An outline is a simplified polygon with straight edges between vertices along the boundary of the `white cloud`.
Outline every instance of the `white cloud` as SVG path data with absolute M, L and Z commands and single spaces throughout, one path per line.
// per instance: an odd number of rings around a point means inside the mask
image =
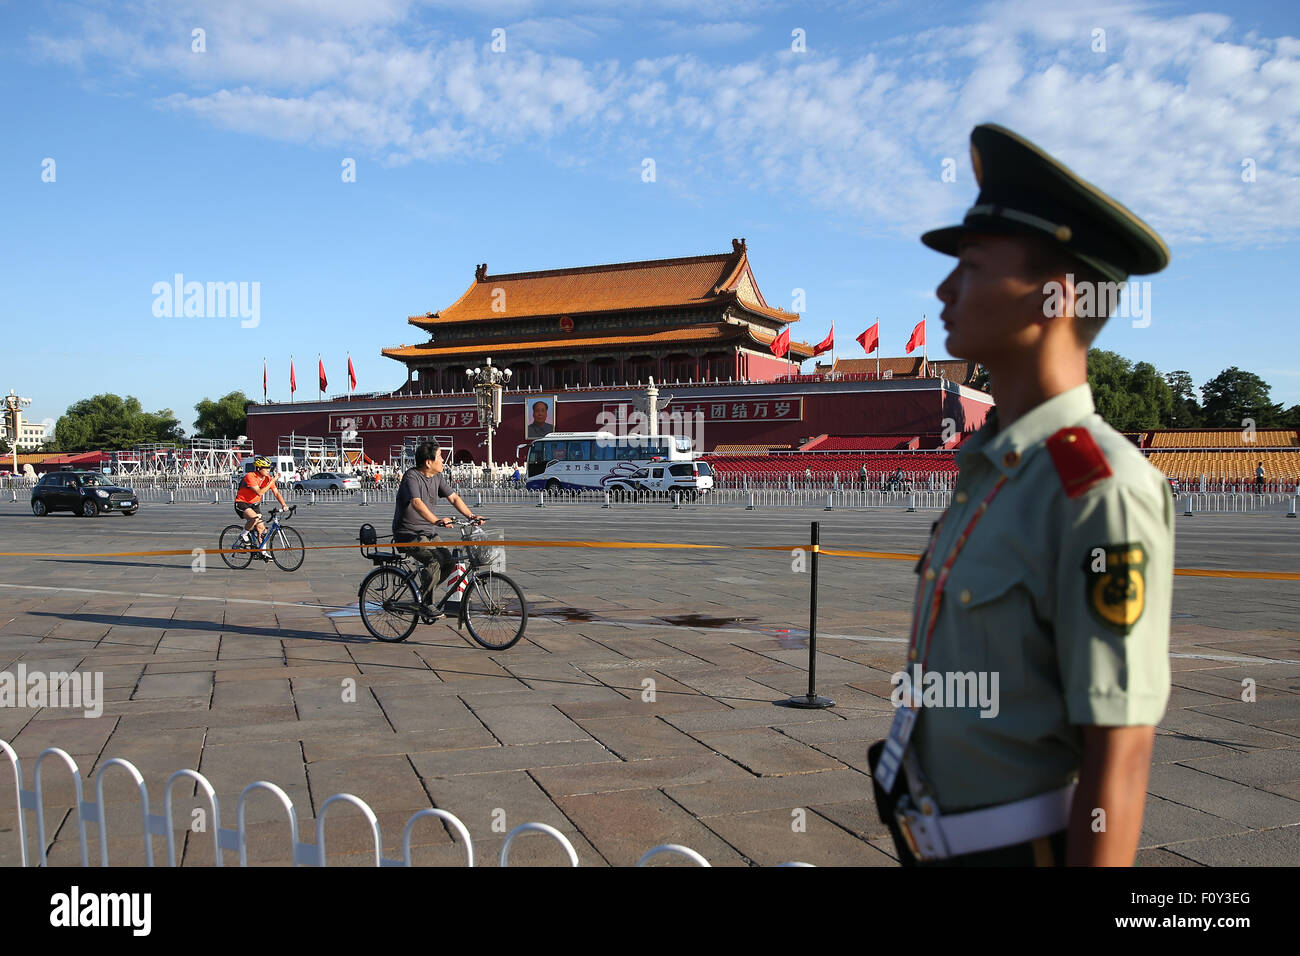
M 778 50 L 728 62 L 718 50 L 617 62 L 606 39 L 637 28 L 680 38 L 687 49 L 750 38 L 758 31 L 746 4 L 675 1 L 668 20 L 636 19 L 647 6 L 590 0 L 566 18 L 543 14 L 537 2 L 506 2 L 472 12 L 507 24 L 508 54 L 491 53 L 489 30 L 453 37 L 426 16 L 428 4 L 237 0 L 221 5 L 138 0 L 113 19 L 89 12 L 66 35 L 33 37 L 32 50 L 44 59 L 74 67 L 175 89 L 158 102 L 224 128 L 284 140 L 355 146 L 393 163 L 495 155 L 520 144 L 539 144 L 556 163 L 604 167 L 610 176 L 625 175 L 629 155 L 655 155 L 663 177 L 701 192 L 711 177 L 724 177 L 845 215 L 872 232 L 910 234 L 958 215 L 975 196 L 965 148 L 970 126 L 989 119 L 1015 128 L 1124 201 L 1174 241 L 1208 240 L 1251 243 L 1295 240 L 1300 220 L 1300 40 L 1234 35 L 1231 18 L 1217 13 L 1160 18 L 1131 3 L 1080 8 L 1016 1 L 986 6 L 977 22 L 939 26 L 832 57 Z M 188 30 L 196 23 L 207 29 L 208 53 L 191 53 Z M 939 181 L 944 157 L 958 160 L 959 183 Z M 1242 182 L 1243 159 L 1254 163 L 1256 181 Z M 1105 30 L 1106 50 L 1092 50 L 1096 29 Z M 583 53 L 583 58 L 548 51 L 558 46 Z

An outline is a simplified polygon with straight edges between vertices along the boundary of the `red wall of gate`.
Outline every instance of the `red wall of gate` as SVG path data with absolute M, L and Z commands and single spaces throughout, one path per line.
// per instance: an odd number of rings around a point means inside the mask
M 797 390 L 759 396 L 740 387 L 697 395 L 693 389 L 666 387 L 662 390 L 675 396 L 664 412 L 682 412 L 688 427 L 678 428 L 675 421 L 667 430 L 691 435 L 697 442 L 697 450 L 708 451 L 720 444 L 796 445 L 817 435 L 895 434 L 902 436 L 972 431 L 982 425 L 992 405 L 940 387 L 936 380 L 934 388 L 903 388 L 848 392 Z M 341 417 L 354 417 L 367 454 L 381 463 L 388 460 L 390 446 L 401 444 L 405 436 L 431 434 L 451 436 L 456 451 L 468 450 L 476 462 L 486 461 L 486 431 L 478 425 L 472 394 L 418 398 L 410 396 L 324 404 L 298 409 L 285 405 L 249 407 L 247 431 L 258 453 L 275 453 L 279 436 L 291 434 L 339 438 Z M 642 393 L 630 390 L 614 390 L 571 398 L 560 392 L 555 406 L 555 426 L 558 431 L 593 431 L 600 426 L 600 415 Z M 494 438 L 494 458 L 498 463 L 522 460 L 527 407 L 539 397 L 536 392 L 505 395 L 503 421 Z M 791 409 L 784 418 L 774 417 L 777 403 L 790 403 Z M 701 405 L 705 420 L 696 423 L 691 412 Z M 726 420 L 715 420 L 712 412 L 724 405 Z M 768 416 L 755 421 L 751 416 L 760 410 Z M 423 424 L 433 415 L 437 424 Z

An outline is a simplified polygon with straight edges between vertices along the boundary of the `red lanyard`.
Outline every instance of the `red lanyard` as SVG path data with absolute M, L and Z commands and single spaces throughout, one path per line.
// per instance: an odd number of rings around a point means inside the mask
M 1007 476 L 1003 475 L 980 504 L 964 530 L 957 540 L 938 574 L 930 605 L 930 613 L 925 636 L 924 655 L 919 663 L 924 671 L 933 632 L 936 626 L 943 592 L 952 566 L 979 521 L 987 510 L 991 502 L 1007 481 Z M 914 618 L 908 656 L 909 661 L 915 661 L 922 602 L 919 600 Z M 922 573 L 922 596 L 924 592 L 926 574 L 931 570 L 932 560 L 928 559 Z M 946 513 L 935 532 L 934 541 L 939 541 Z

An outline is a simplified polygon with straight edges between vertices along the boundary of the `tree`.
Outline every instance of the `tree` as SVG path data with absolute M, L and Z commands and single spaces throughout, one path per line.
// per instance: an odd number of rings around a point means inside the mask
M 1194 383 L 1190 373 L 1184 370 L 1177 370 L 1165 374 L 1165 379 L 1172 393 L 1172 405 L 1170 417 L 1165 424 L 1169 427 L 1178 428 L 1193 428 L 1202 425 L 1203 411 L 1197 399 Z
M 205 398 L 194 406 L 198 416 L 194 423 L 195 432 L 193 437 L 219 439 L 217 438 L 234 439 L 246 433 L 246 407 L 249 401 L 242 391 L 232 391 L 215 402 Z
M 54 438 L 60 451 L 69 452 L 126 448 L 138 443 L 159 442 L 179 443 L 184 440 L 184 434 L 170 408 L 151 413 L 144 411 L 138 399 L 129 396 L 125 399 L 113 394 L 105 393 L 74 403 L 56 423 Z
M 1087 361 L 1088 379 L 1098 412 L 1111 426 L 1120 431 L 1146 430 L 1159 427 L 1169 418 L 1173 405 L 1173 395 L 1168 384 L 1151 364 L 1143 362 L 1134 365 L 1118 353 L 1090 348 Z
M 1204 424 L 1209 427 L 1242 428 L 1246 419 L 1252 419 L 1257 427 L 1276 427 L 1282 423 L 1284 413 L 1281 406 L 1270 403 L 1270 387 L 1259 375 L 1243 371 L 1234 366 L 1225 370 L 1201 387 L 1204 412 Z

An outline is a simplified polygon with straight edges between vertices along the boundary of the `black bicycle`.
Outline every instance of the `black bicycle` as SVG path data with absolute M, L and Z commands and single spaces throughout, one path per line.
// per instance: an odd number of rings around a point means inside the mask
M 301 567 L 305 558 L 305 549 L 302 537 L 295 529 L 281 525 L 283 521 L 288 520 L 296 510 L 297 504 L 285 510 L 272 509 L 266 531 L 259 541 L 255 541 L 256 533 L 245 530 L 244 526 L 236 524 L 228 526 L 220 533 L 219 546 L 223 560 L 229 567 L 236 570 L 248 567 L 255 556 L 264 557 L 263 552 L 269 551 L 271 560 L 284 571 L 291 572 Z
M 377 533 L 371 524 L 362 525 L 359 535 L 361 554 L 377 566 L 362 580 L 357 597 L 361 618 L 370 634 L 385 642 L 405 641 L 419 623 L 431 624 L 455 612 L 458 630 L 464 625 L 477 643 L 491 650 L 509 649 L 524 635 L 528 618 L 528 605 L 520 587 L 504 573 L 504 548 L 492 545 L 477 521 L 461 520 L 456 522 L 465 546 L 452 549 L 455 568 L 444 583 L 446 591 L 436 605 L 420 598 L 420 566 L 404 551 L 379 551 Z

